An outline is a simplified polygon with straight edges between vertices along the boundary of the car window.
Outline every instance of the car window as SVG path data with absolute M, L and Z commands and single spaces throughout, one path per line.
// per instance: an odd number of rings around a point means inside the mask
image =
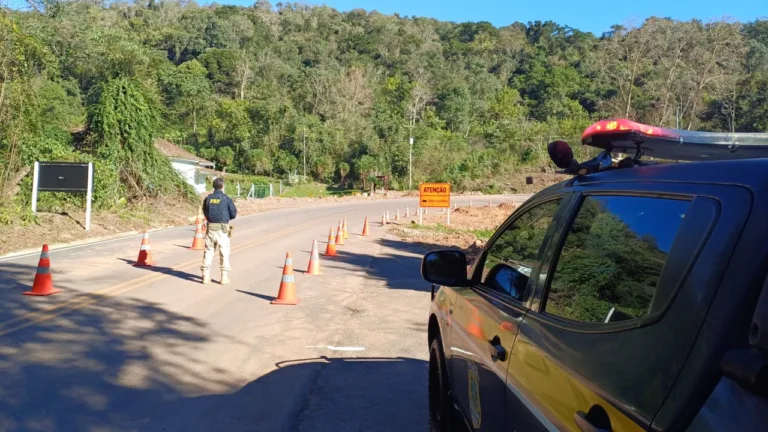
M 546 313 L 572 320 L 590 323 L 606 323 L 642 318 L 648 314 L 664 264 L 675 236 L 679 229 L 690 203 L 689 201 L 644 197 L 620 196 L 591 196 L 585 198 L 572 225 L 569 229 L 552 278 L 547 296 L 545 308 Z
M 488 249 L 482 275 L 482 284 L 496 291 L 510 296 L 521 302 L 532 270 L 535 266 L 539 251 L 547 231 L 556 213 L 561 200 L 557 199 L 540 204 L 527 210 L 516 219 L 512 224 L 508 225 L 500 235 Z

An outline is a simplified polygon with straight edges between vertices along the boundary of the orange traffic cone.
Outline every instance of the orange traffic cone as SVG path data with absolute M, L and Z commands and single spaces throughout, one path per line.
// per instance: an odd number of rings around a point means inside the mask
M 331 228 L 329 234 L 325 256 L 337 256 L 333 232 L 333 228 Z
M 344 245 L 344 241 L 343 230 L 342 222 L 340 221 L 337 229 L 337 233 L 335 241 L 337 246 L 342 246 Z
M 348 240 L 349 236 L 347 224 L 347 220 L 348 219 L 344 218 L 343 223 L 343 238 Z
M 368 236 L 369 234 L 369 229 L 368 218 L 367 215 L 365 218 L 364 225 L 361 236 Z
M 382 214 L 381 224 L 382 226 L 386 226 L 387 225 L 386 216 L 385 214 Z
M 50 268 L 49 250 L 47 244 L 43 245 L 33 285 L 31 290 L 23 293 L 24 295 L 41 296 L 46 296 L 60 292 L 60 290 L 53 288 L 52 278 Z
M 196 221 L 196 230 L 194 236 L 192 245 L 189 250 L 204 250 L 205 246 L 203 231 L 203 221 L 199 214 Z
M 319 253 L 318 252 L 317 241 L 313 239 L 313 243 L 311 251 L 311 255 L 308 267 L 307 274 L 312 275 L 320 275 Z
M 299 301 L 296 295 L 296 290 L 293 269 L 292 258 L 289 251 L 286 255 L 284 268 L 278 295 L 276 299 L 271 302 L 271 304 L 286 305 L 296 305 Z
M 145 230 L 140 247 L 139 255 L 136 262 L 133 266 L 151 266 L 155 264 L 153 260 L 152 261 L 151 248 L 149 238 L 149 231 Z

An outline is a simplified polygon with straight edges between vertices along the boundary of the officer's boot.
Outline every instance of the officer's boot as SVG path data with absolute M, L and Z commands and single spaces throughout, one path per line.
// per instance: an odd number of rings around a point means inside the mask
M 229 284 L 230 282 L 228 275 L 229 272 L 227 271 L 222 271 L 221 279 L 220 284 L 223 285 Z
M 209 284 L 211 281 L 210 271 L 208 270 L 203 270 L 202 279 L 203 279 L 202 282 L 204 284 Z

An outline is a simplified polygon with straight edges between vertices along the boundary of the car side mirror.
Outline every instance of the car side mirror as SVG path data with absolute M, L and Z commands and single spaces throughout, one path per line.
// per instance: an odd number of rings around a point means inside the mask
M 576 162 L 571 148 L 567 142 L 558 140 L 559 141 L 554 141 L 548 144 L 548 151 L 550 158 L 557 167 L 563 169 L 570 169 Z
M 427 281 L 437 285 L 454 287 L 469 286 L 470 284 L 467 275 L 467 261 L 466 254 L 459 250 L 439 250 L 427 253 L 423 258 L 421 269 L 422 277 Z

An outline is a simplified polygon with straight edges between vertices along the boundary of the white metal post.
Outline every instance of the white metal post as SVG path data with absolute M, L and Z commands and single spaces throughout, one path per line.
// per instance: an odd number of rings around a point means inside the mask
M 237 197 L 240 198 L 241 190 L 240 184 L 238 182 L 237 184 Z
M 412 136 L 411 135 L 409 142 L 409 186 L 408 191 L 412 190 L 412 156 L 413 144 L 414 140 Z
M 452 208 L 448 207 L 447 212 L 447 221 L 446 225 L 450 225 L 451 222 L 450 217 L 451 213 L 451 209 Z
M 419 218 L 419 225 L 422 225 L 423 223 L 423 212 L 421 207 L 418 208 Z
M 33 174 L 32 197 L 32 213 L 36 215 L 37 205 L 38 190 L 39 168 L 39 162 L 34 162 Z
M 85 224 L 85 230 L 88 231 L 90 230 L 91 214 L 92 196 L 93 186 L 93 163 L 89 162 L 88 167 L 87 188 Z
M 302 151 L 303 159 L 303 182 L 306 182 L 306 126 L 303 131 L 303 153 Z

